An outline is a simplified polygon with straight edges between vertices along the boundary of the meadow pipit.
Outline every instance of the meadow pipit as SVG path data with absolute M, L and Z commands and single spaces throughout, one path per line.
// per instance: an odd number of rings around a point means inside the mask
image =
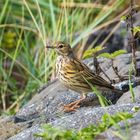
M 81 98 L 78 100 L 69 104 L 64 106 L 64 111 L 68 112 L 71 111 L 72 111 L 79 107 L 79 103 L 84 99 L 85 99 L 85 93 L 91 92 L 92 90 L 91 85 L 94 86 L 100 91 L 112 90 L 117 92 L 119 91 L 120 93 L 120 90 L 116 89 L 108 82 L 98 75 L 97 75 L 90 70 L 86 65 L 75 57 L 70 45 L 66 43 L 62 42 L 57 42 L 55 45 L 51 46 L 47 46 L 47 48 L 50 48 L 55 49 L 58 55 L 56 64 L 56 68 L 57 76 L 61 83 L 66 86 L 66 87 L 75 91 L 82 94 Z

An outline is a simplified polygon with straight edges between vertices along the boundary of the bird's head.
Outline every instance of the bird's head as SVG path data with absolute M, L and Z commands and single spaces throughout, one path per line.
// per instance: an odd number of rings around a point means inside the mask
M 69 56 L 69 55 L 73 54 L 71 46 L 67 43 L 65 43 L 61 41 L 57 42 L 53 45 L 51 46 L 45 46 L 48 48 L 55 49 L 59 56 L 60 55 L 65 56 Z

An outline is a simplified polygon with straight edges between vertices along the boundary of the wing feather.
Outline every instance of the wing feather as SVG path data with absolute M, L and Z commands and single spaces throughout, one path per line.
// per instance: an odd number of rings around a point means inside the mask
M 77 59 L 73 59 L 72 61 L 71 59 L 69 66 L 70 66 L 69 70 L 71 71 L 71 74 L 73 70 L 73 79 L 75 76 L 75 78 L 80 80 L 81 83 L 85 82 L 83 83 L 87 84 L 87 81 L 93 85 L 97 85 L 99 86 L 111 88 L 113 89 L 114 87 L 108 82 L 102 78 L 103 77 L 97 75 L 90 70 L 91 69 L 87 67 L 84 63 Z

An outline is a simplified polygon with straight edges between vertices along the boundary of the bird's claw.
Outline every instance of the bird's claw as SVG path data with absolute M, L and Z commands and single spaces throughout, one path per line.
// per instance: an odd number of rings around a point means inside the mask
M 72 106 L 66 105 L 65 104 L 63 111 L 65 112 L 69 112 L 76 111 L 76 109 L 80 107 L 80 106 L 76 104 Z

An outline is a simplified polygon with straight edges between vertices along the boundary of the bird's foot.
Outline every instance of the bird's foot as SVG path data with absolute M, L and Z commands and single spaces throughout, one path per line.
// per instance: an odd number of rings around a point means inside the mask
M 67 105 L 64 105 L 64 112 L 66 112 L 77 111 L 75 110 L 81 106 L 79 105 L 80 103 L 83 99 L 80 99 L 80 100 L 73 102 Z
M 63 111 L 65 112 L 69 112 L 76 111 L 76 109 L 80 107 L 79 103 L 81 102 L 76 102 L 78 103 L 74 102 L 67 105 L 65 105 Z M 74 105 L 74 103 L 75 103 L 75 104 Z
M 79 101 L 80 100 L 75 101 L 69 104 L 65 105 L 64 104 L 64 108 L 70 108 L 76 104 L 80 102 Z
M 69 104 L 65 105 L 64 106 L 64 110 L 62 111 L 66 112 L 77 111 L 75 110 L 81 106 L 79 105 L 81 101 L 82 101 L 86 98 L 85 97 L 84 95 L 82 98 Z

